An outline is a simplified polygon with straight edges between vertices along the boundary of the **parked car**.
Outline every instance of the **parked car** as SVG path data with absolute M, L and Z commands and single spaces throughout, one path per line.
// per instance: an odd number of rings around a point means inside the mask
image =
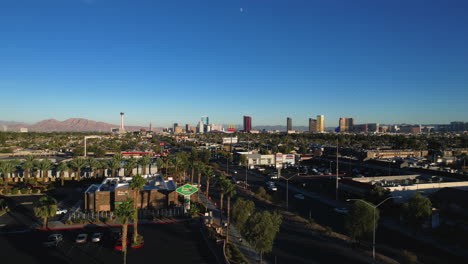
M 305 198 L 303 194 L 297 193 L 299 194 L 295 194 L 294 197 L 295 198 L 297 199 L 304 200 Z
M 347 208 L 334 208 L 334 210 L 335 212 L 343 214 L 347 214 L 349 211 L 349 209 Z
M 103 234 L 102 236 L 102 233 L 94 233 L 91 237 L 92 242 L 100 242 L 102 238 Z
M 87 240 L 88 234 L 86 234 L 82 233 L 84 234 L 79 234 L 75 240 L 76 243 L 85 243 Z
M 59 242 L 63 241 L 63 235 L 61 234 L 50 234 L 47 239 L 43 244 L 44 246 L 49 247 L 56 247 L 59 243 Z
M 63 208 L 57 208 L 56 215 L 60 215 L 65 214 L 69 211 L 68 210 Z

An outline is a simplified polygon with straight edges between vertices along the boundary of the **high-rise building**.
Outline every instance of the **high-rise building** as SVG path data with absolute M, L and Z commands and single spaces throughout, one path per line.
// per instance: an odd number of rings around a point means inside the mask
M 252 128 L 251 124 L 251 120 L 252 120 L 250 116 L 243 116 L 243 122 L 244 128 L 244 132 L 250 132 Z
M 209 124 L 209 117 L 207 116 L 203 116 L 202 115 L 201 120 L 204 124 L 206 126 L 210 125 Z
M 340 118 L 339 121 L 339 126 L 340 132 L 346 132 L 351 130 L 354 124 L 354 122 L 353 118 Z
M 292 118 L 288 117 L 287 118 L 287 129 L 285 130 L 289 131 L 292 131 Z
M 183 132 L 183 127 L 181 126 L 176 126 L 174 129 L 174 134 L 179 134 Z
M 203 121 L 199 121 L 197 128 L 197 132 L 200 133 L 204 133 L 204 125 Z
M 324 119 L 324 115 L 317 115 L 317 124 L 316 128 L 317 132 L 324 132 L 325 128 Z
M 175 132 L 175 129 L 178 125 L 178 123 L 174 123 L 173 126 L 173 132 Z
M 315 119 L 309 118 L 309 132 L 317 132 L 317 120 Z

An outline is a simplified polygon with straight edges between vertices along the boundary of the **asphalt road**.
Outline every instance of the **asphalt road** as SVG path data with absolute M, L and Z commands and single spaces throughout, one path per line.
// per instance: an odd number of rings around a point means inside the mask
M 92 229 L 80 229 L 44 232 L 38 231 L 14 234 L 0 235 L 0 259 L 2 264 L 17 263 L 50 263 L 122 263 L 123 256 L 121 252 L 114 250 L 115 240 L 111 238 L 111 230 L 107 228 L 96 228 Z M 145 244 L 141 249 L 129 249 L 127 263 L 217 263 L 215 258 L 203 240 L 197 224 L 179 223 L 172 224 L 158 224 L 140 225 L 139 232 L 144 236 Z M 99 243 L 88 242 L 83 244 L 73 242 L 77 235 L 84 232 L 90 235 L 98 230 L 104 233 L 103 241 Z M 60 233 L 64 235 L 64 241 L 56 248 L 46 248 L 41 245 L 50 233 Z
M 414 252 L 427 263 L 464 263 L 463 259 L 448 254 L 439 250 L 435 249 L 431 246 L 400 233 L 391 231 L 381 227 L 379 227 L 376 234 L 377 248 L 381 245 L 387 245 L 400 250 L 408 250 Z M 345 233 L 344 227 L 345 215 L 335 212 L 332 207 L 325 205 L 319 201 L 307 198 L 301 200 L 294 198 L 295 192 L 289 190 L 289 211 L 294 212 L 305 218 L 311 217 L 319 224 L 323 226 L 330 226 L 335 231 L 339 233 Z M 303 246 L 286 237 L 283 227 L 275 243 L 275 250 L 283 251 L 282 247 L 291 249 L 290 257 L 295 257 L 290 259 L 292 261 L 301 254 L 295 250 Z M 269 180 L 265 177 L 249 171 L 248 178 L 249 188 L 255 191 L 258 186 L 265 186 L 265 182 Z M 329 262 L 330 258 L 322 257 L 322 253 L 327 251 L 320 250 L 318 255 L 314 254 L 309 261 L 319 261 L 319 263 L 337 263 L 335 262 Z M 237 166 L 230 166 L 230 173 L 233 169 L 238 171 L 238 176 L 234 175 L 237 179 L 245 180 L 245 169 Z M 277 185 L 278 190 L 276 195 L 285 203 L 286 199 L 286 189 Z M 315 251 L 312 249 L 303 248 L 310 253 Z M 338 254 L 334 254 L 331 258 L 336 258 Z M 294 186 L 300 187 L 299 184 Z

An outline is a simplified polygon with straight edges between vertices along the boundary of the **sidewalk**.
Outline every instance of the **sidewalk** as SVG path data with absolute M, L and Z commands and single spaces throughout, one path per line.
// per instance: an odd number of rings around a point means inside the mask
M 236 245 L 241 252 L 247 259 L 251 263 L 258 263 L 260 256 L 244 238 L 242 238 L 242 242 L 238 239 L 242 237 L 239 231 L 235 228 L 234 224 L 231 223 L 229 231 L 229 239 L 230 243 Z M 209 201 L 204 194 L 200 192 L 200 199 L 203 204 L 208 205 L 206 209 L 213 212 L 214 222 L 219 225 L 221 216 L 219 210 L 210 199 Z M 268 263 L 264 258 L 263 262 Z M 223 221 L 226 221 L 223 216 Z

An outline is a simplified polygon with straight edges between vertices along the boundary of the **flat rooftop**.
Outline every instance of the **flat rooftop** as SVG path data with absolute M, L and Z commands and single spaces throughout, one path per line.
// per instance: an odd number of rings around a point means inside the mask
M 110 177 L 105 179 L 99 184 L 92 184 L 84 193 L 108 192 L 112 192 L 116 189 L 129 189 L 129 185 L 132 181 L 134 177 Z M 161 174 L 150 174 L 141 176 L 146 180 L 146 184 L 144 185 L 143 190 L 159 190 L 174 191 L 177 187 L 175 181 L 170 177 L 166 181 Z

